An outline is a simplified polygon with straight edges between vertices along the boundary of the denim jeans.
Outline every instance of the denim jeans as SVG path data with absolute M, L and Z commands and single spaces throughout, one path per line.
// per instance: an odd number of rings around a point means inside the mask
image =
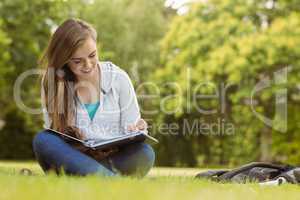
M 74 148 L 63 140 L 62 138 L 44 130 L 36 135 L 33 140 L 33 148 L 36 158 L 44 172 L 47 173 L 53 170 L 58 174 L 62 171 L 68 175 L 83 175 L 95 174 L 103 176 L 118 176 L 123 175 L 141 177 L 145 176 L 154 164 L 155 156 L 154 152 L 151 146 L 142 142 L 129 145 L 121 149 L 112 155 L 100 161 L 98 161 Z

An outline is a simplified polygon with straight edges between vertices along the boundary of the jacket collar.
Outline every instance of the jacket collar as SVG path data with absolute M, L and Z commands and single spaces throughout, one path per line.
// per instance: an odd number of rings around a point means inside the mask
M 114 73 L 112 73 L 112 67 L 110 62 L 98 62 L 98 66 L 100 70 L 101 84 L 101 89 L 104 94 L 107 93 L 108 93 L 112 86 L 112 82 Z

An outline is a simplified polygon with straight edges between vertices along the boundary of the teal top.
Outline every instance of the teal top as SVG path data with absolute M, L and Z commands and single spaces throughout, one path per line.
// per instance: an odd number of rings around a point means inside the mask
M 91 120 L 93 119 L 96 112 L 100 104 L 99 100 L 98 102 L 95 103 L 85 104 L 84 105 L 88 113 Z

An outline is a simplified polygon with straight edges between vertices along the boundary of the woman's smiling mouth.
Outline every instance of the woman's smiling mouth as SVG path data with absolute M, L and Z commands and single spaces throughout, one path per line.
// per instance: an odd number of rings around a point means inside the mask
M 90 73 L 92 70 L 92 68 L 85 70 L 80 70 L 84 73 Z

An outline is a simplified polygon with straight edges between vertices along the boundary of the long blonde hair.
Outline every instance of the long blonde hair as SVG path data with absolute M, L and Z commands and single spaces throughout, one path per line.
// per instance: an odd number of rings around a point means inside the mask
M 97 37 L 97 33 L 93 27 L 84 21 L 77 19 L 68 19 L 60 25 L 52 36 L 47 47 L 42 56 L 39 62 L 42 67 L 46 68 L 46 70 L 42 77 L 42 88 L 43 94 L 42 103 L 46 108 L 52 122 L 51 127 L 52 128 L 59 131 L 64 131 L 67 127 L 75 125 L 76 101 L 74 98 L 74 84 L 77 80 L 76 77 L 69 68 L 67 64 L 75 51 L 90 37 L 96 41 Z

